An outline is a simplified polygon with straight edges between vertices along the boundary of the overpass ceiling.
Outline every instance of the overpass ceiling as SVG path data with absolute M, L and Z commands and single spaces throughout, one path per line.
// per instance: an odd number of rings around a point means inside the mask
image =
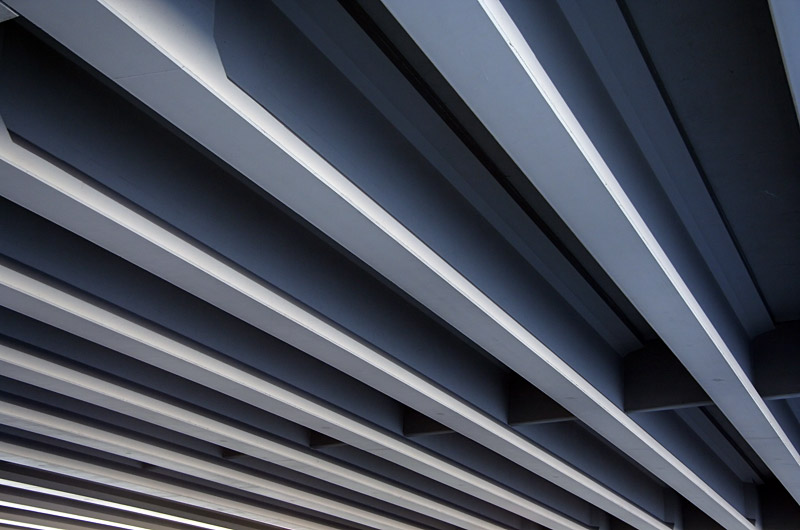
M 521 1 L 311 0 L 97 1 L 3 0 L 0 30 L 0 528 L 50 529 L 431 529 L 785 529 L 800 521 L 800 403 L 798 231 L 800 132 L 789 79 L 799 74 L 791 34 L 782 29 L 795 11 L 782 2 Z

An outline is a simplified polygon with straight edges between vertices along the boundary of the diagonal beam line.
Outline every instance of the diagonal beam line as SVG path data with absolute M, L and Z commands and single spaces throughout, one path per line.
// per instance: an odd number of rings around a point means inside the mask
M 0 509 L 4 508 L 17 511 L 26 512 L 30 514 L 63 519 L 67 522 L 75 521 L 79 523 L 86 523 L 125 530 L 175 530 L 174 526 L 138 520 L 128 516 L 121 516 L 117 514 L 99 513 L 94 509 L 88 509 L 71 504 L 45 499 L 27 497 L 16 492 L 12 493 L 0 492 Z
M 337 462 L 321 453 L 304 450 L 284 442 L 244 430 L 234 425 L 150 395 L 144 390 L 129 389 L 124 382 L 88 374 L 60 363 L 51 362 L 41 354 L 0 339 L 0 366 L 6 376 L 78 399 L 219 445 L 247 455 L 308 474 L 338 485 L 467 529 L 503 530 L 504 527 L 450 506 Z
M 281 482 L 164 447 L 160 445 L 121 434 L 39 410 L 31 406 L 19 405 L 5 399 L 0 399 L 0 416 L 4 424 L 125 457 L 130 458 L 206 480 L 230 486 L 270 498 L 378 529 L 389 530 L 418 530 L 422 527 L 404 522 L 400 520 Z
M 80 479 L 158 498 L 166 498 L 187 505 L 231 515 L 255 522 L 292 530 L 326 530 L 331 527 L 327 524 L 317 522 L 309 518 L 292 515 L 251 503 L 244 502 L 182 486 L 174 483 L 152 478 L 135 473 L 84 461 L 52 452 L 35 449 L 21 443 L 0 439 L 0 460 L 28 467 L 47 470 L 56 474 Z M 209 530 L 230 530 L 216 525 L 209 526 L 204 524 L 199 527 Z M 187 524 L 170 516 L 169 521 Z
M 674 243 L 684 237 L 675 219 L 669 218 L 656 200 L 641 192 L 637 202 L 630 196 L 633 186 L 624 189 L 560 92 L 565 86 L 556 86 L 511 17 L 497 0 L 481 0 L 473 5 L 468 28 L 451 26 L 445 45 L 440 32 L 418 17 L 399 1 L 383 0 L 396 17 L 539 190 L 703 387 L 790 491 L 800 501 L 800 460 L 798 453 L 754 387 L 742 364 L 747 358 L 747 340 L 702 262 L 687 247 Z M 673 487 L 725 526 L 750 526 L 750 522 L 706 492 L 667 480 Z M 491 45 L 493 58 L 465 63 L 452 55 L 454 47 L 467 54 L 454 40 L 477 54 Z M 628 157 L 624 143 L 616 142 L 615 165 L 623 171 L 644 170 Z M 560 59 L 552 63 L 551 68 L 578 68 Z M 628 451 L 645 466 L 646 453 Z M 492 90 L 505 90 L 506 98 L 491 98 Z M 660 240 L 649 224 L 658 221 Z M 442 7 L 438 15 L 446 15 L 448 7 Z M 613 433 L 598 429 L 606 437 Z
M 642 286 L 625 280 L 612 260 L 606 261 L 606 267 L 612 277 L 635 302 L 651 324 L 712 399 L 751 445 L 798 502 L 800 502 L 800 455 L 755 387 L 741 361 L 748 356 L 748 342 L 743 339 L 738 322 L 733 323 L 730 314 L 715 308 L 712 302 L 701 303 L 697 293 L 702 287 L 695 282 L 692 288 L 652 230 L 552 81 L 507 12 L 497 0 L 480 0 L 482 8 L 517 60 L 592 170 L 586 177 L 597 179 L 614 204 L 613 215 L 624 219 L 627 234 L 634 235 L 639 246 L 636 259 L 648 262 L 648 270 L 657 271 L 659 280 L 666 280 L 664 287 L 657 287 L 659 311 L 640 301 Z M 589 236 L 590 227 L 569 216 L 573 228 L 591 251 L 598 252 L 601 243 Z M 674 308 L 681 313 L 678 318 L 692 326 L 678 329 L 669 321 L 676 316 L 663 316 Z M 562 204 L 556 201 L 556 209 L 565 212 Z M 692 263 L 684 269 L 703 266 Z M 687 335 L 702 345 L 698 348 Z M 622 237 L 619 231 L 612 237 Z M 649 286 L 657 282 L 649 280 Z
M 266 328 L 263 322 L 255 322 L 256 326 L 273 335 L 304 333 L 303 346 L 327 361 L 334 352 L 356 357 L 372 369 L 387 375 L 424 400 L 431 411 L 447 410 L 462 429 L 464 425 L 479 429 L 488 437 L 502 444 L 528 469 L 609 512 L 649 529 L 666 530 L 664 523 L 592 478 L 543 450 L 513 430 L 343 330 L 324 318 L 299 305 L 287 296 L 159 222 L 148 217 L 138 209 L 22 149 L 6 140 L 0 148 L 7 173 L 0 186 L 3 195 L 45 216 L 58 215 L 57 223 L 98 242 L 103 246 L 201 296 L 221 289 L 235 296 L 236 303 L 227 302 L 226 310 L 236 315 L 255 304 L 262 318 L 267 314 L 280 319 Z M 31 314 L 24 308 L 31 302 L 57 308 L 57 312 L 91 322 L 135 342 L 142 341 L 150 348 L 168 353 L 197 370 L 202 363 L 207 363 L 202 377 L 226 375 L 245 387 L 234 396 L 261 407 L 265 397 L 283 396 L 279 409 L 291 406 L 307 407 L 299 416 L 323 418 L 340 440 L 371 450 L 376 443 L 391 452 L 377 451 L 377 455 L 417 468 L 422 462 L 431 477 L 463 489 L 467 484 L 473 494 L 541 524 L 562 528 L 579 528 L 578 524 L 551 510 L 410 446 L 397 437 L 381 434 L 341 414 L 334 418 L 318 404 L 302 404 L 284 388 L 265 391 L 263 379 L 239 372 L 179 342 L 153 331 L 152 326 L 137 324 L 115 313 L 7 267 L 1 266 L 0 283 L 28 300 L 13 308 L 79 335 L 86 332 L 84 325 L 72 323 L 67 329 L 61 316 L 54 321 L 40 313 Z M 141 357 L 138 345 L 123 353 Z M 95 230 L 103 226 L 104 241 L 97 241 Z M 143 360 L 157 365 L 156 357 L 150 353 Z M 178 373 L 182 370 L 171 362 L 167 369 Z M 53 208 L 46 205 L 51 199 L 62 206 Z M 119 343 L 114 342 L 109 347 L 120 350 Z M 198 278 L 208 289 L 197 287 Z M 183 273 L 174 274 L 178 264 Z M 253 391 L 260 394 L 254 402 Z M 221 392 L 231 393 L 229 386 Z
M 0 486 L 10 488 L 24 492 L 44 495 L 58 499 L 86 504 L 133 514 L 137 516 L 144 516 L 162 520 L 167 522 L 199 528 L 206 530 L 233 530 L 225 526 L 211 523 L 141 507 L 108 500 L 63 490 L 50 488 L 38 485 L 9 479 L 6 475 L 0 478 Z

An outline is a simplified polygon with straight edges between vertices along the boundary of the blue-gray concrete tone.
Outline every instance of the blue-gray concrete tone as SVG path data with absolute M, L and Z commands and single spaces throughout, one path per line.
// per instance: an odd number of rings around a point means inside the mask
M 453 530 L 786 530 L 800 528 L 800 87 L 800 7 L 790 0 L 551 0 L 1 0 L 0 5 L 0 528 L 90 530 L 104 524 L 126 529 Z

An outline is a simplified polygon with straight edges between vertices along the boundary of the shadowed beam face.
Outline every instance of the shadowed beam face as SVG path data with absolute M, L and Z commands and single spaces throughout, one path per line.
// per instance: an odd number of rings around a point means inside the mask
M 670 410 L 713 405 L 712 401 L 697 382 L 663 342 L 655 341 L 626 356 L 624 360 L 624 388 L 625 410 L 631 413 L 662 410 Z M 775 330 L 766 333 L 754 339 L 751 346 L 754 384 L 760 395 L 767 400 L 787 399 L 800 396 L 800 357 L 796 354 L 800 346 L 800 322 L 795 321 L 777 325 Z M 509 397 L 508 422 L 511 426 L 547 423 L 574 420 L 574 416 L 545 394 L 523 380 L 515 379 L 508 384 Z M 453 432 L 431 419 L 410 410 L 405 415 L 404 430 L 409 436 Z

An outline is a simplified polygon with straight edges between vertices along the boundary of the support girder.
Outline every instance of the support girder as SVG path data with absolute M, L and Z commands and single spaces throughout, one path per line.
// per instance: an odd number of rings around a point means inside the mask
M 529 43 L 499 2 L 486 0 L 455 13 L 446 3 L 438 4 L 438 13 L 414 14 L 410 4 L 386 0 L 386 5 L 445 77 L 614 280 L 698 382 L 795 497 L 800 499 L 800 456 L 748 376 L 748 342 L 742 328 L 724 298 L 666 202 L 653 187 L 645 189 L 638 180 L 649 171 L 632 148 L 605 126 L 600 106 L 593 106 L 581 123 L 561 92 L 586 94 L 591 84 L 582 83 L 579 70 L 559 48 L 547 62 L 558 75 L 549 75 L 536 56 L 548 54 L 547 33 L 528 36 L 537 43 Z M 709 498 L 666 480 L 724 526 L 750 525 L 742 514 L 731 511 Z M 470 62 L 456 60 L 456 50 L 473 58 Z M 644 456 L 638 454 L 640 463 L 647 467 Z M 596 427 L 608 439 L 610 433 Z M 442 28 L 445 12 L 448 24 Z
M 683 466 L 625 415 L 614 401 L 598 391 L 529 332 L 445 263 L 421 242 L 415 239 L 375 204 L 362 195 L 348 182 L 323 165 L 314 167 L 329 180 L 324 185 L 331 185 L 335 180 L 339 197 L 346 195 L 351 204 L 358 202 L 361 208 L 358 214 L 346 209 L 338 212 L 337 217 L 341 221 L 335 228 L 327 224 L 323 210 L 340 204 L 336 198 L 317 211 L 317 206 L 308 201 L 308 193 L 298 200 L 296 191 L 271 186 L 269 191 L 294 208 L 337 240 L 346 239 L 352 226 L 360 225 L 358 241 L 349 240 L 345 246 L 411 294 L 447 320 L 455 317 L 447 312 L 456 307 L 467 311 L 454 326 L 466 333 L 479 344 L 488 344 L 489 337 L 505 337 L 500 347 L 489 348 L 508 365 L 534 379 L 537 384 L 614 443 L 625 447 L 640 444 L 653 460 L 644 464 L 658 470 L 656 474 L 685 495 L 699 495 L 738 528 L 750 528 L 749 524 L 723 499 L 714 492 L 692 471 Z M 173 69 L 163 76 L 156 75 L 132 78 L 118 73 L 109 77 L 119 79 L 124 87 L 151 104 L 159 111 L 164 110 L 157 101 L 148 98 L 155 92 L 166 98 L 169 91 L 151 82 L 160 77 L 183 76 L 187 70 L 185 64 L 183 73 Z M 622 518 L 640 525 L 660 525 L 615 506 L 596 496 L 596 492 L 583 490 L 582 496 L 593 498 L 593 502 Z M 433 284 L 462 303 L 452 303 L 445 299 L 430 301 Z M 251 104 L 241 100 L 251 117 L 258 115 L 262 119 L 269 119 Z M 518 454 L 510 458 L 529 467 L 534 463 Z M 86 59 L 87 52 L 78 41 L 72 49 Z M 430 278 L 413 285 L 403 283 L 405 278 Z M 442 423 L 453 425 L 458 418 L 445 416 Z M 371 224 L 364 225 L 360 215 L 367 211 Z M 89 62 L 102 70 L 102 57 L 98 63 L 89 58 Z M 396 243 L 401 240 L 406 247 L 398 253 Z M 283 137 L 282 141 L 296 144 L 291 137 Z M 408 254 L 406 249 L 413 247 L 417 255 Z M 219 152 L 220 144 L 215 144 L 211 151 Z M 170 109 L 168 119 L 178 117 Z M 490 440 L 482 439 L 483 444 L 492 447 Z M 467 306 L 463 305 L 465 288 L 467 295 Z M 570 337 L 560 337 L 562 341 L 570 342 Z M 244 174 L 255 174 L 242 167 Z M 209 146 L 208 138 L 199 140 Z M 220 86 L 215 86 L 216 94 L 220 94 Z M 393 240 L 384 237 L 389 231 Z M 456 283 L 462 291 L 453 290 Z M 68 38 L 63 33 L 55 38 Z M 666 472 L 661 470 L 662 464 L 667 466 Z M 475 432 L 465 428 L 475 438 Z M 557 481 L 567 477 L 552 477 Z
M 128 239 L 122 235 L 126 229 L 122 229 L 121 225 L 117 225 L 123 232 L 115 232 L 114 234 L 106 233 L 102 240 L 98 240 L 95 235 L 87 235 L 84 229 L 88 228 L 101 226 L 105 222 L 98 218 L 95 212 L 89 215 L 95 219 L 87 224 L 80 220 L 82 216 L 88 214 L 88 210 L 81 214 L 76 210 L 70 211 L 59 209 L 59 215 L 64 214 L 56 222 L 59 224 L 73 227 L 74 230 L 97 242 L 102 246 L 113 250 L 114 252 L 122 254 L 136 263 L 142 256 L 143 247 L 139 246 L 143 241 L 136 242 Z M 494 449 L 498 443 L 507 448 L 502 450 L 506 455 L 510 449 L 515 458 L 513 459 L 530 470 L 534 470 L 545 461 L 555 463 L 548 454 L 541 452 L 537 452 L 536 446 L 518 435 L 510 429 L 504 428 L 502 437 L 497 439 L 495 434 L 491 434 L 489 447 Z M 48 193 L 42 194 L 43 188 L 31 187 L 27 186 L 20 188 L 13 185 L 12 178 L 4 182 L 10 186 L 4 189 L 4 195 L 10 197 L 14 197 L 27 207 L 37 209 L 41 213 L 48 216 L 47 211 L 55 214 L 55 210 L 46 207 L 42 201 Z M 651 516 L 620 497 L 616 494 L 603 488 L 599 483 L 593 482 L 594 485 L 587 489 L 581 485 L 582 495 L 586 496 L 587 494 L 597 502 L 597 499 L 603 499 L 599 502 L 604 506 L 608 504 L 608 499 L 616 499 L 610 504 L 620 503 L 635 513 L 643 520 L 649 521 L 649 524 L 653 524 L 660 525 Z M 19 155 L 26 159 L 35 166 L 39 166 L 39 169 L 43 169 L 47 173 L 57 173 L 62 178 L 76 178 L 67 174 L 62 170 L 53 166 L 42 160 L 37 158 L 30 153 L 13 146 L 9 143 L 7 145 Z M 205 296 L 219 288 L 197 290 L 197 286 L 193 287 L 189 283 L 185 283 L 190 277 L 184 274 L 172 278 L 175 283 L 199 294 Z M 419 402 L 413 401 L 414 405 L 428 410 L 432 414 L 440 409 L 441 403 L 432 408 L 427 405 L 421 405 L 421 403 L 431 403 L 430 399 L 438 393 L 428 391 L 422 395 L 412 396 L 415 399 L 424 398 L 425 401 Z M 557 483 L 566 484 L 572 481 L 579 476 L 570 471 L 568 474 L 553 475 L 552 473 L 547 473 L 547 478 Z M 227 309 L 234 314 L 238 314 L 249 305 L 253 303 L 253 299 L 251 298 L 243 304 L 230 305 Z M 270 329 L 273 334 L 286 337 L 287 330 L 284 326 L 280 328 Z M 529 518 L 537 518 L 541 516 L 531 514 L 525 507 L 520 515 Z M 396 392 L 399 397 L 405 400 L 409 400 L 409 395 L 405 392 L 401 392 L 398 388 Z M 460 422 L 467 421 L 465 417 L 459 415 L 449 420 L 452 427 L 454 419 Z M 147 268 L 153 269 L 154 262 L 149 259 L 145 262 L 140 262 Z M 74 183 L 88 192 L 87 182 L 79 182 Z M 337 434 L 336 437 L 348 441 L 352 439 L 350 435 L 346 435 Z M 325 347 L 324 352 L 326 359 L 330 359 L 331 350 Z M 164 235 L 163 228 L 158 228 L 146 221 L 150 227 L 155 229 Z M 310 347 L 308 343 L 303 343 L 303 349 L 307 351 Z M 507 437 L 516 441 L 512 444 L 502 438 Z M 518 513 L 521 508 L 515 507 L 510 510 Z M 492 430 L 501 425 L 498 423 L 493 423 Z M 392 385 L 385 385 L 383 389 L 386 392 Z M 531 460 L 534 454 L 542 455 L 536 457 L 536 460 Z M 502 501 L 502 506 L 509 506 L 508 502 Z M 260 318 L 264 317 L 263 311 L 259 311 Z M 370 443 L 367 447 L 371 450 L 374 446 Z M 174 253 L 168 260 L 174 261 Z M 117 202 L 114 207 L 115 210 L 120 203 Z M 25 172 L 19 173 L 18 171 L 17 175 L 21 176 Z M 263 328 L 263 322 L 257 326 Z M 598 498 L 597 494 L 598 492 L 603 492 Z M 616 511 L 620 508 L 608 508 Z M 23 198 L 24 195 L 28 195 L 28 199 Z M 579 481 L 586 480 L 582 476 Z M 470 421 L 469 425 L 476 425 Z M 318 341 L 318 338 L 314 338 L 313 341 Z M 134 216 L 139 221 L 143 220 Z M 293 325 L 298 325 L 296 320 Z M 180 245 L 186 245 L 185 241 Z M 109 196 L 105 198 L 112 200 Z M 172 268 L 171 264 L 167 269 Z M 463 486 L 462 482 L 457 483 Z M 94 189 L 92 193 L 98 191 Z M 136 232 L 140 232 L 137 227 Z M 294 340 L 296 344 L 296 338 L 290 340 Z M 374 386 L 378 384 L 373 382 Z M 472 426 L 469 430 L 471 433 Z M 80 208 L 76 203 L 76 207 Z M 108 239 L 104 238 L 108 235 Z M 487 429 L 484 425 L 483 429 Z M 353 444 L 358 446 L 358 443 Z
M 106 507 L 93 506 L 79 501 L 54 497 L 3 487 L 0 491 L 0 514 L 5 510 L 12 510 L 12 513 L 34 517 L 41 516 L 49 519 L 58 527 L 64 523 L 88 523 L 90 529 L 97 528 L 93 525 L 110 526 L 117 526 L 125 530 L 177 530 L 181 526 L 151 517 L 122 512 Z
M 29 446 L 21 442 L 0 437 L 0 460 L 36 469 L 45 469 L 54 473 L 141 494 L 168 499 L 197 508 L 208 509 L 242 518 L 256 523 L 294 530 L 325 530 L 331 528 L 330 524 L 268 508 L 262 504 L 251 503 L 177 484 L 173 481 L 155 478 L 128 470 L 115 469 L 107 465 L 100 465 L 60 454 L 56 451 L 43 451 Z

